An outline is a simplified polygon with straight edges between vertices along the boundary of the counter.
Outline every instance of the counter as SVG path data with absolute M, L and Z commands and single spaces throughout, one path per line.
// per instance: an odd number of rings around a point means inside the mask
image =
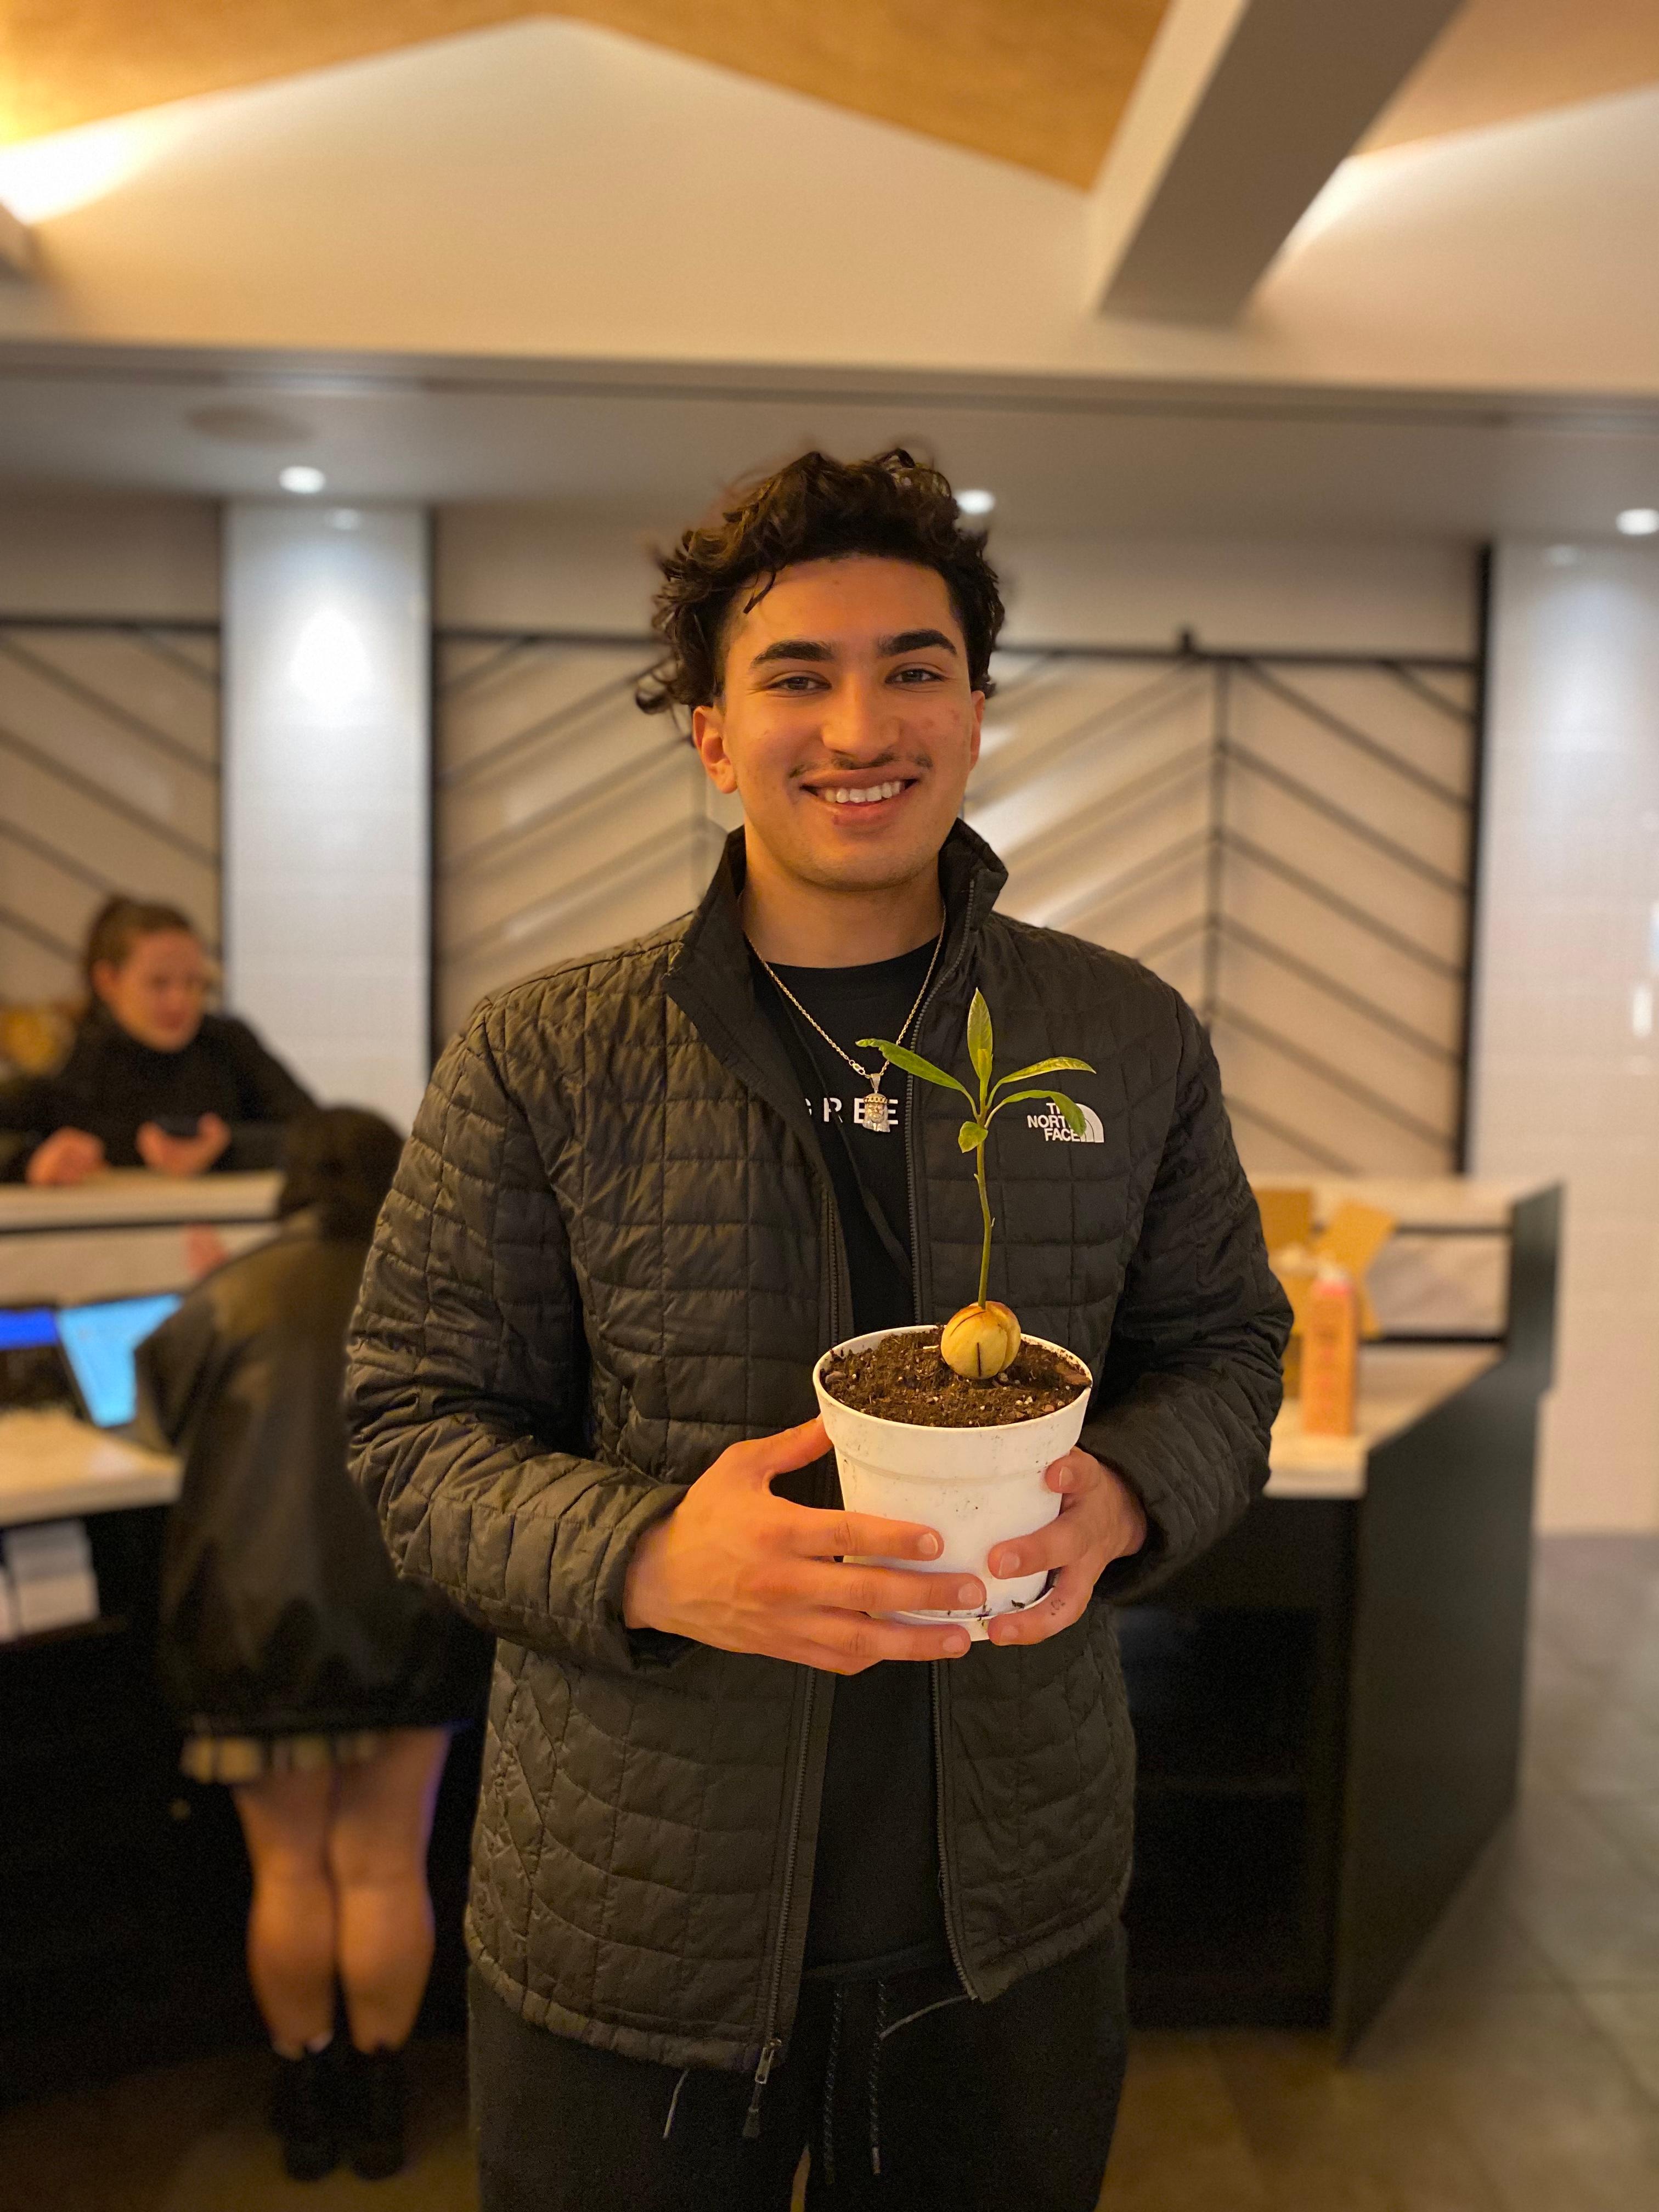
M 183 1288 L 217 1260 L 250 1248 L 270 1233 L 282 1179 L 275 1173 L 211 1175 L 193 1178 L 164 1177 L 143 1170 L 117 1170 L 73 1188 L 35 1189 L 17 1184 L 0 1185 L 0 1306 L 40 1303 L 69 1304 Z
M 1444 1183 L 1316 1185 L 1320 1216 L 1350 1195 L 1384 1207 L 1419 1237 L 1377 1304 L 1389 1340 L 1363 1348 L 1358 1435 L 1349 1439 L 1305 1437 L 1295 1404 L 1275 1424 L 1266 1495 L 1220 1543 L 1120 1617 L 1120 1641 L 1139 1753 L 1136 1870 L 1127 1903 L 1132 2014 L 1146 2026 L 1327 2027 L 1346 2051 L 1373 2020 L 1513 1802 L 1519 1765 L 1539 1401 L 1552 1381 L 1559 1191 Z
M 1397 1342 L 1362 1347 L 1355 1434 L 1350 1437 L 1309 1436 L 1303 1433 L 1300 1401 L 1287 1401 L 1273 1427 L 1267 1498 L 1358 1498 L 1364 1495 L 1371 1455 L 1378 1448 L 1423 1419 L 1498 1363 L 1503 1355 L 1498 1347 L 1422 1346 Z
M 170 1504 L 179 1492 L 179 1474 L 177 1461 L 97 1430 L 64 1408 L 0 1413 L 0 1527 Z

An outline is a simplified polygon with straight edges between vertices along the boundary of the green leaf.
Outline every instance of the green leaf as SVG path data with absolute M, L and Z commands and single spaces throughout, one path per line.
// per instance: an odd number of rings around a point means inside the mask
M 994 1065 L 994 1041 L 992 1020 L 987 1003 L 981 991 L 976 988 L 973 996 L 967 1024 L 967 1043 L 970 1060 L 982 1088 L 989 1082 Z
M 1023 1101 L 1042 1099 L 1050 1102 L 1059 1111 L 1074 1136 L 1084 1137 L 1087 1126 L 1081 1110 L 1069 1097 L 1057 1091 L 1047 1088 L 1036 1088 L 1012 1093 L 999 1101 L 987 1117 L 988 1125 L 1005 1106 Z
M 868 1037 L 857 1040 L 861 1048 L 878 1049 L 889 1062 L 908 1073 L 939 1086 L 955 1090 L 966 1098 L 972 1108 L 977 1105 L 973 1094 L 957 1079 L 905 1047 L 879 1038 Z
M 1073 1070 L 1091 1073 L 1095 1072 L 1091 1065 L 1076 1058 L 1060 1056 L 1043 1060 L 1013 1072 L 1001 1078 L 994 1087 L 994 1093 L 1011 1085 L 1061 1070 Z
M 986 1128 L 975 1121 L 969 1120 L 963 1122 L 959 1127 L 958 1137 L 959 1149 L 965 1153 L 971 1152 L 985 1141 L 987 1133 Z

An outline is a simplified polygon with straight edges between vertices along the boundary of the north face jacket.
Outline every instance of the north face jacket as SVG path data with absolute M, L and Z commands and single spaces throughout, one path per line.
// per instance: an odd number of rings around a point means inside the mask
M 560 968 L 488 1000 L 438 1066 L 378 1230 L 355 1323 L 348 1389 L 356 1467 L 404 1574 L 438 1587 L 499 1637 L 467 1924 L 471 1954 L 489 1985 L 529 2022 L 656 2063 L 768 2071 L 789 2037 L 798 1991 L 834 1677 L 626 1628 L 622 1598 L 632 1547 L 725 1448 L 812 1417 L 811 1365 L 850 1326 L 849 1283 L 834 1197 L 796 1078 L 753 995 L 739 916 L 740 832 L 697 913 L 627 946 Z M 961 1979 L 982 2001 L 1106 1933 L 1129 1880 L 1134 1753 L 1109 1604 L 1194 1556 L 1237 1520 L 1264 1482 L 1289 1312 L 1271 1274 L 1204 1031 L 1176 992 L 1126 957 L 993 912 L 1005 872 L 987 845 L 958 823 L 940 855 L 947 942 L 913 1043 L 965 1075 L 964 1019 L 975 985 L 985 992 L 1007 1065 L 1073 1054 L 1097 1070 L 1067 1080 L 1089 1118 L 1080 1142 L 1042 1111 L 1000 1118 L 988 1158 L 998 1225 L 991 1285 L 1030 1332 L 1072 1346 L 1097 1376 L 1083 1445 L 1120 1471 L 1144 1502 L 1152 1533 L 1143 1554 L 1109 1570 L 1082 1620 L 1037 1646 L 972 1650 L 933 1668 L 939 1856 L 946 1929 Z M 907 1114 L 918 1318 L 942 1321 L 975 1289 L 981 1221 L 951 1093 L 915 1085 Z M 837 1503 L 832 1459 L 778 1486 L 805 1503 Z

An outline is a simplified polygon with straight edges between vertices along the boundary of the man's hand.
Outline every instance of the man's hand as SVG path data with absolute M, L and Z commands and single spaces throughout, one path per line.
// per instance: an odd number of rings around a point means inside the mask
M 25 1183 L 35 1187 L 58 1187 L 79 1184 L 103 1169 L 106 1157 L 103 1144 L 94 1134 L 67 1126 L 46 1138 L 28 1158 L 24 1172 Z
M 1113 1560 L 1136 1553 L 1146 1540 L 1147 1523 L 1144 1510 L 1121 1476 L 1079 1447 L 1049 1466 L 1045 1476 L 1048 1486 L 1062 1494 L 1060 1515 L 1045 1530 L 994 1547 L 987 1558 L 991 1573 L 1003 1578 L 1054 1570 L 1054 1583 L 1043 1598 L 1024 1610 L 994 1616 L 987 1623 L 989 1639 L 999 1646 L 1044 1641 L 1081 1618 L 1098 1577 Z
M 880 1661 L 961 1657 L 970 1645 L 964 1626 L 924 1627 L 870 1618 L 895 1611 L 964 1609 L 984 1602 L 984 1586 L 978 1578 L 854 1564 L 848 1554 L 931 1559 L 943 1548 L 938 1533 L 918 1524 L 800 1506 L 774 1496 L 769 1485 L 779 1474 L 809 1464 L 830 1449 L 823 1423 L 816 1420 L 781 1434 L 729 1447 L 688 1490 L 684 1501 L 640 1540 L 629 1566 L 623 1596 L 627 1625 L 660 1630 L 723 1650 L 761 1654 L 850 1676 Z
M 172 1176 L 191 1176 L 209 1170 L 222 1154 L 230 1142 L 231 1130 L 221 1118 L 209 1112 L 198 1118 L 195 1137 L 170 1136 L 154 1122 L 147 1122 L 137 1130 L 134 1144 L 142 1161 L 154 1171 Z

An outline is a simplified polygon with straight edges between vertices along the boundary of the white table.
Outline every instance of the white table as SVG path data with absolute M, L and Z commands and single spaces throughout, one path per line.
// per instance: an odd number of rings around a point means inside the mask
M 75 1517 L 107 1510 L 168 1504 L 177 1496 L 181 1475 L 173 1457 L 149 1451 L 122 1438 L 105 1434 L 64 1409 L 15 1410 L 0 1415 L 0 1526 Z

